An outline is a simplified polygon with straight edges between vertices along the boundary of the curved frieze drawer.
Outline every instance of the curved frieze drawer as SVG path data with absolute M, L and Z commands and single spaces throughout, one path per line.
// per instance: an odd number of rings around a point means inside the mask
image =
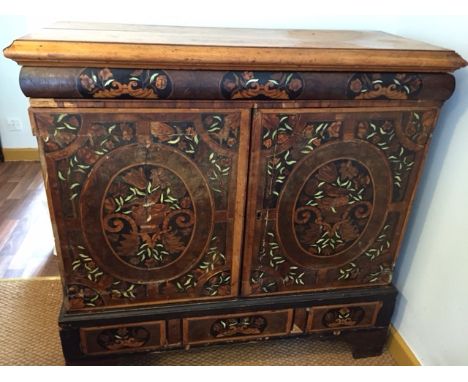
M 20 80 L 21 89 L 26 96 L 36 98 L 80 98 L 101 100 L 107 99 L 170 100 L 202 99 L 206 100 L 324 100 L 446 100 L 454 91 L 454 78 L 451 74 L 431 73 L 345 72 L 275 71 L 252 71 L 248 70 L 228 71 L 198 70 L 163 70 L 159 68 L 140 69 L 99 67 L 75 68 L 40 67 L 25 67 L 21 69 Z
M 216 316 L 189 318 L 183 320 L 183 341 L 185 345 L 243 340 L 257 338 L 289 335 L 293 316 L 293 309 L 272 311 L 250 312 L 220 316 Z
M 86 328 L 80 328 L 81 350 L 88 355 L 95 355 L 154 350 L 162 347 L 166 345 L 165 321 L 148 322 L 122 325 L 105 326 Z
M 339 305 L 333 305 L 313 307 L 309 309 L 309 312 L 306 327 L 307 332 L 329 331 L 331 330 L 335 331 L 344 329 L 370 327 L 374 325 L 378 314 L 382 306 L 382 302 L 378 301 L 379 302 L 362 303 Z

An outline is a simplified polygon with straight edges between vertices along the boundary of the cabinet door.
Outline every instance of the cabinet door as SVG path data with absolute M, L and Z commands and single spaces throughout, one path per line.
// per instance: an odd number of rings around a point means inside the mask
M 195 109 L 182 110 L 120 109 L 115 111 L 104 109 L 33 109 L 32 115 L 41 150 L 46 176 L 46 185 L 61 256 L 68 309 L 76 309 L 203 298 L 222 298 L 237 295 L 249 136 L 249 111 L 235 110 L 216 111 Z
M 242 286 L 244 295 L 253 295 L 324 289 L 341 288 L 390 283 L 395 259 L 410 203 L 429 139 L 437 114 L 437 109 L 411 108 L 358 109 L 259 110 L 254 117 L 249 183 L 244 269 Z

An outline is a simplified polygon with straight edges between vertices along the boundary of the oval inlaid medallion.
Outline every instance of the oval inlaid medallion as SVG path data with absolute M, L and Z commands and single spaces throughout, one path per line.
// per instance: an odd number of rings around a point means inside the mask
M 190 159 L 173 148 L 157 144 L 147 147 L 137 144 L 120 147 L 110 153 L 105 160 L 97 162 L 83 188 L 80 207 L 81 211 L 81 225 L 91 256 L 102 269 L 118 278 L 136 283 L 142 283 L 173 279 L 185 273 L 199 261 L 207 246 L 213 228 L 214 204 L 208 184 L 196 164 Z
M 172 171 L 164 167 L 152 164 L 153 165 L 139 165 L 125 169 L 115 176 L 105 196 L 102 213 L 103 217 L 104 230 L 111 247 L 120 259 L 136 267 L 144 269 L 155 268 L 168 264 L 180 256 L 190 241 L 194 226 L 194 218 L 193 201 L 183 181 Z
M 375 240 L 385 219 L 387 205 L 391 199 L 391 173 L 385 157 L 379 150 L 369 143 L 360 141 L 332 142 L 315 150 L 296 165 L 285 184 L 278 201 L 277 231 L 280 243 L 288 257 L 295 263 L 301 266 L 314 269 L 343 265 L 361 255 L 366 248 Z
M 359 238 L 365 228 L 370 216 L 373 206 L 373 184 L 367 168 L 354 159 L 340 159 L 323 165 L 310 175 L 299 193 L 295 208 L 294 225 L 295 234 L 299 243 L 304 250 L 312 255 L 321 256 L 328 256 L 347 249 Z

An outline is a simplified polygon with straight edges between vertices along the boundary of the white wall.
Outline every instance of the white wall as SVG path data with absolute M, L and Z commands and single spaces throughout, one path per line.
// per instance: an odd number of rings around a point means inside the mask
M 5 58 L 2 53 L 0 55 L 0 137 L 3 147 L 8 148 L 23 148 L 36 147 L 37 143 L 31 132 L 27 110 L 28 106 L 27 100 L 22 93 L 19 87 L 19 71 L 20 67 L 14 62 Z M 0 15 L 0 51 L 11 43 L 11 41 L 19 36 L 26 34 L 28 27 L 27 18 L 18 16 L 4 16 Z M 7 122 L 8 118 L 19 119 L 22 126 L 22 131 L 9 131 L 7 128 Z
M 428 158 L 397 269 L 395 283 L 401 293 L 393 321 L 395 326 L 424 365 L 441 365 L 468 364 L 468 110 L 468 68 L 456 72 L 457 88 L 455 94 L 444 107 Z M 173 1 L 139 7 L 134 0 L 125 12 L 120 6 L 98 3 L 86 6 L 82 5 L 71 15 L 56 9 L 53 13 L 47 1 L 38 2 L 43 10 L 40 18 L 33 10 L 16 12 L 23 15 L 5 21 L 5 17 L 0 18 L 0 41 L 5 47 L 12 38 L 22 35 L 33 25 L 44 24 L 53 19 L 153 24 L 289 28 L 346 29 L 382 30 L 453 49 L 468 59 L 468 16 L 404 16 L 396 14 L 396 10 L 405 9 L 416 14 L 430 10 L 431 1 L 426 1 L 424 7 L 409 3 L 394 1 L 381 10 L 393 14 L 382 16 L 347 14 L 355 2 L 347 2 L 338 7 L 331 3 L 324 12 L 306 8 L 316 2 L 281 1 L 277 3 L 245 1 L 212 2 L 199 0 L 185 3 Z M 4 123 L 6 117 L 18 116 L 26 123 L 26 101 L 18 89 L 18 68 L 0 57 L 0 132 L 5 147 L 33 147 L 34 143 L 30 135 L 5 132 Z M 438 14 L 453 9 L 447 0 L 432 14 Z M 374 9 L 376 3 L 370 2 L 356 10 L 362 12 Z

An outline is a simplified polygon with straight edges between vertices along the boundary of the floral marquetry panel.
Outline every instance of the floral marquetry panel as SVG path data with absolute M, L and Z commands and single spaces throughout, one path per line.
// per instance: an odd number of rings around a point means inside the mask
M 251 157 L 251 171 L 258 175 L 249 185 L 250 198 L 247 210 L 247 235 L 243 276 L 243 295 L 252 295 L 338 288 L 390 283 L 401 234 L 429 139 L 437 116 L 436 110 L 420 108 L 389 108 L 384 111 L 370 108 L 360 109 L 258 110 L 254 117 Z M 416 91 L 417 78 L 405 78 L 404 86 L 398 87 L 388 85 L 393 91 Z M 363 92 L 378 91 L 385 82 L 379 82 Z M 369 79 L 354 78 L 362 84 Z
M 250 112 L 235 109 L 214 111 L 197 109 L 178 110 L 122 109 L 117 112 L 95 109 L 62 110 L 58 109 L 38 109 L 32 111 L 35 128 L 48 172 L 47 191 L 52 197 L 52 217 L 56 226 L 67 294 L 66 303 L 69 309 L 88 309 L 123 305 L 231 297 L 237 294 L 239 279 L 240 247 L 246 187 Z

